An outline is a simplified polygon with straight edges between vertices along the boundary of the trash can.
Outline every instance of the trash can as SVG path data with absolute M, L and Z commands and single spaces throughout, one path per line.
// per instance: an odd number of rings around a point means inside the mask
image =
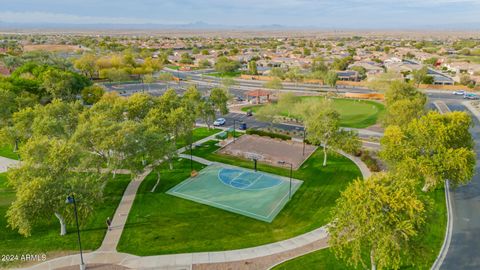
M 243 122 L 241 124 L 240 122 L 239 129 L 242 130 L 246 130 L 247 128 L 247 124 Z

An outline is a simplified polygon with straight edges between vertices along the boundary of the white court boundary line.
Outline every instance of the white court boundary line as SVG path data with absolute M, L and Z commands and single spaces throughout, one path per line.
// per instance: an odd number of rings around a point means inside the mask
M 288 189 L 287 192 L 277 203 L 275 207 L 271 210 L 267 216 L 263 216 L 259 214 L 257 214 L 244 210 L 223 204 L 209 200 L 201 198 L 191 195 L 175 191 L 174 191 L 168 193 L 174 195 L 172 194 L 179 195 L 176 197 L 181 197 L 179 198 L 186 197 L 192 199 L 193 201 L 197 200 L 198 201 L 204 202 L 204 204 L 212 206 L 216 205 L 221 206 L 216 208 L 220 208 L 223 207 L 243 213 L 246 213 L 247 215 L 251 215 L 266 219 L 269 219 L 275 211 L 279 209 L 281 204 L 283 203 L 285 199 L 289 194 Z M 297 191 L 299 186 L 294 186 L 298 188 L 291 190 L 295 192 Z M 273 219 L 270 221 L 266 221 L 270 223 L 274 220 Z M 284 203 L 286 204 L 288 201 Z
M 190 178 L 185 180 L 181 183 L 175 186 L 166 192 L 168 194 L 173 195 L 180 198 L 188 199 L 199 202 L 203 204 L 219 208 L 224 210 L 228 209 L 232 210 L 231 212 L 244 215 L 252 218 L 257 217 L 262 221 L 271 223 L 273 220 L 272 214 L 275 212 L 278 214 L 281 210 L 280 208 L 283 203 L 283 207 L 289 202 L 284 200 L 289 194 L 289 188 L 287 188 L 286 194 L 278 201 L 273 209 L 266 216 L 254 213 L 227 205 L 184 193 L 178 190 L 194 181 L 195 179 L 190 177 Z M 255 190 L 243 189 L 237 188 L 226 184 L 220 180 L 219 174 L 221 170 L 226 167 L 237 169 L 243 172 L 238 176 L 234 178 L 234 179 L 247 172 L 252 172 L 250 170 L 221 163 L 217 163 L 206 167 L 204 170 L 211 168 L 212 171 L 215 167 L 220 167 L 217 173 L 217 177 L 220 182 L 227 187 L 232 188 L 248 191 L 252 191 L 269 189 L 277 186 L 283 184 L 289 184 L 289 180 L 285 180 L 284 177 L 262 172 L 254 172 L 260 174 L 256 179 L 255 182 L 262 177 L 266 175 L 270 176 L 270 177 L 274 176 L 280 180 L 280 183 L 274 186 L 269 187 L 261 189 L 253 189 Z M 292 179 L 297 185 L 294 185 L 292 189 L 292 194 L 294 194 L 303 183 L 303 181 Z M 213 168 L 209 166 L 214 166 Z M 205 170 L 204 173 L 199 174 L 205 174 Z

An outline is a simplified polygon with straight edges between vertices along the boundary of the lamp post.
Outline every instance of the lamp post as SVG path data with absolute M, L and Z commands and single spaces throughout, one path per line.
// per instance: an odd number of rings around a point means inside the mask
M 303 127 L 303 157 L 305 154 L 305 147 L 306 141 L 305 143 L 306 137 L 306 129 L 307 128 Z
M 233 143 L 235 143 L 235 138 L 236 132 L 235 134 L 236 123 L 236 119 L 233 119 Z
M 73 193 L 72 195 L 67 196 L 66 203 L 69 204 L 73 204 L 74 206 L 74 210 L 76 222 L 77 230 L 78 241 L 79 245 L 81 262 L 80 266 L 80 270 L 85 270 L 86 268 L 83 258 L 83 254 L 82 250 L 80 234 L 78 218 L 78 215 L 76 203 Z
M 189 136 L 188 136 L 190 144 L 190 166 L 192 172 L 193 170 L 193 132 L 190 132 Z
M 292 178 L 293 164 L 285 161 L 278 161 L 278 164 L 283 165 L 290 165 L 290 171 L 289 192 L 289 200 L 291 199 L 292 191 Z

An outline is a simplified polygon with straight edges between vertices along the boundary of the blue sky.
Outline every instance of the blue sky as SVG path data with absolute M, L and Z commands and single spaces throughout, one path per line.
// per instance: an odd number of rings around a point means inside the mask
M 480 29 L 480 0 L 342 0 L 222 0 L 88 0 L 29 0 L 0 0 L 0 22 L 13 23 L 34 23 L 43 24 L 48 23 L 71 24 L 183 24 L 201 21 L 210 24 L 232 26 L 251 26 L 276 24 L 288 26 L 309 26 L 333 28 L 411 28 L 435 25 L 460 25 Z

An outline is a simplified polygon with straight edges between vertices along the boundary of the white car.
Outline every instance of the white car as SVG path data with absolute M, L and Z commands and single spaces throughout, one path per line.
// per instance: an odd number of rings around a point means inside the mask
M 469 93 L 464 95 L 464 99 L 477 100 L 479 99 L 479 95 L 478 97 L 477 95 L 472 93 Z
M 213 124 L 215 126 L 221 126 L 225 124 L 226 120 L 223 118 L 219 118 L 215 120 Z
M 453 94 L 456 95 L 465 95 L 466 93 L 466 91 L 462 90 L 457 90 L 459 91 L 454 91 Z

